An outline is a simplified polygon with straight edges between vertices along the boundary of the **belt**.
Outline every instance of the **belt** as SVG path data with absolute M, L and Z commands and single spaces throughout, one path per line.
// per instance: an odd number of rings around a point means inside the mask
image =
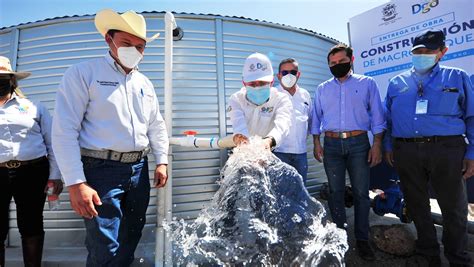
M 345 139 L 351 137 L 352 137 L 367 133 L 365 132 L 367 131 L 357 130 L 353 130 L 355 131 L 337 132 L 326 131 L 324 136 L 335 138 Z
M 458 138 L 462 138 L 462 136 L 460 135 L 453 135 L 449 136 L 435 136 L 425 137 L 405 138 L 395 138 L 396 141 L 410 143 L 434 143 L 446 140 L 454 139 Z
M 45 156 L 42 157 L 30 160 L 23 161 L 13 160 L 1 163 L 0 162 L 0 167 L 11 169 L 19 168 L 20 166 L 29 165 L 41 162 L 42 161 L 47 160 L 47 157 Z
M 83 156 L 95 158 L 100 159 L 116 161 L 124 163 L 130 163 L 137 162 L 147 155 L 150 150 L 151 149 L 147 148 L 141 151 L 127 152 L 118 152 L 110 150 L 105 150 L 101 151 L 88 149 L 84 148 L 81 148 L 81 155 Z

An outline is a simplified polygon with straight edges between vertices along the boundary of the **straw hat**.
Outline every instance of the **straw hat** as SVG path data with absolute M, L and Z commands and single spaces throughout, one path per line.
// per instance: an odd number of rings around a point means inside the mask
M 12 71 L 12 69 L 10 61 L 8 58 L 1 56 L 0 57 L 0 75 L 5 74 L 11 74 L 15 76 L 17 80 L 23 79 L 31 75 L 31 73 L 27 72 L 16 72 Z
M 156 34 L 149 38 L 146 37 L 146 23 L 144 17 L 134 11 L 130 10 L 120 15 L 116 12 L 110 9 L 105 9 L 97 13 L 95 17 L 95 25 L 98 31 L 101 35 L 105 37 L 106 33 L 110 30 L 117 30 L 129 33 L 142 39 L 149 43 L 159 37 L 159 33 Z

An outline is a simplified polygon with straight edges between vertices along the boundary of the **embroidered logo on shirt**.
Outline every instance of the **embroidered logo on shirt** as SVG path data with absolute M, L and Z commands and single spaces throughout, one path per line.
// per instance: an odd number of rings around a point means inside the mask
M 405 88 L 401 88 L 399 91 L 399 93 L 403 93 L 408 91 L 409 89 L 409 87 L 403 87 Z
M 29 106 L 27 105 L 21 105 L 17 107 L 18 111 L 22 114 L 24 114 L 28 113 Z
M 275 107 L 262 107 L 261 110 L 262 113 L 272 113 L 274 108 Z
M 118 83 L 120 82 L 106 81 L 101 81 L 97 80 L 97 83 L 102 86 L 114 86 L 114 87 L 120 84 Z

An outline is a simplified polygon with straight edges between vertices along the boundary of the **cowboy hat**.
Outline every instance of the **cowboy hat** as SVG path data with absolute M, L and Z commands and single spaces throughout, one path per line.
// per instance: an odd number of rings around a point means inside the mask
M 134 11 L 130 10 L 120 15 L 116 12 L 110 9 L 106 9 L 98 12 L 95 17 L 95 25 L 98 31 L 101 35 L 105 37 L 106 33 L 110 30 L 116 30 L 126 32 L 133 35 L 138 37 L 148 42 L 152 41 L 159 37 L 159 33 L 156 34 L 149 38 L 146 37 L 146 23 L 144 17 Z
M 18 80 L 23 79 L 31 75 L 31 73 L 27 72 L 13 72 L 12 69 L 10 61 L 8 58 L 1 56 L 0 57 L 0 75 L 5 74 L 10 74 L 14 75 L 17 79 Z

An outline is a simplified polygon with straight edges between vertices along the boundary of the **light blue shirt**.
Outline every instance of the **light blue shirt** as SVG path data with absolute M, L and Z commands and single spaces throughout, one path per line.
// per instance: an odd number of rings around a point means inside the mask
M 61 179 L 61 177 L 51 145 L 51 127 L 52 119 L 47 109 L 39 103 L 34 103 L 27 99 L 13 94 L 12 98 L 6 102 L 3 106 L 0 106 L 0 163 L 7 162 L 13 160 L 25 161 L 47 156 L 50 164 L 50 179 Z
M 340 132 L 357 130 L 370 131 L 375 135 L 383 132 L 386 127 L 386 122 L 384 118 L 384 113 L 378 88 L 374 79 L 370 77 L 356 74 L 351 74 L 347 80 L 341 83 L 338 79 L 332 78 L 320 84 L 315 93 L 313 113 L 312 119 L 311 134 L 318 135 L 326 131 Z
M 460 135 L 465 134 L 469 142 L 465 158 L 474 159 L 474 98 L 473 87 L 469 77 L 466 72 L 460 69 L 436 65 L 428 75 L 418 76 L 413 68 L 400 74 L 391 79 L 388 88 L 385 103 L 387 114 L 388 128 L 384 144 L 386 150 L 391 152 L 392 148 L 391 137 L 407 138 L 439 136 Z M 422 99 L 428 101 L 427 110 L 426 114 L 416 114 L 416 105 L 417 101 Z M 420 97 L 418 93 L 420 80 L 423 85 L 423 95 Z

